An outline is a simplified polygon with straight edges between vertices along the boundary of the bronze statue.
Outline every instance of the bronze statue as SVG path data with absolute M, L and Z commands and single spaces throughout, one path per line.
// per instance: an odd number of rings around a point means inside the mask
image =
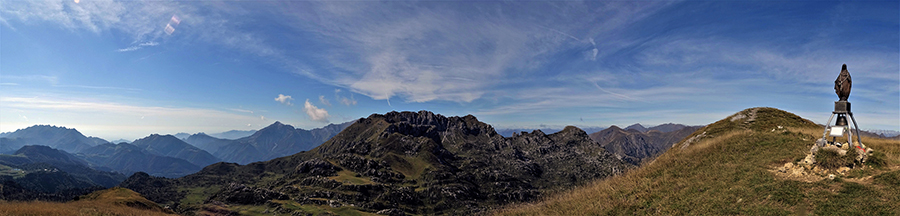
M 847 69 L 847 65 L 843 63 L 842 70 L 839 75 L 835 81 L 834 89 L 839 98 L 839 101 L 847 101 L 850 94 L 852 82 L 851 77 Z

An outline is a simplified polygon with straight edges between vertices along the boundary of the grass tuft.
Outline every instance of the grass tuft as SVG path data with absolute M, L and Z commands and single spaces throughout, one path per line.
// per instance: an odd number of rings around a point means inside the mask
M 854 149 L 849 150 L 845 155 L 841 155 L 838 151 L 831 149 L 821 149 L 815 154 L 816 163 L 823 168 L 828 169 L 836 169 L 842 167 L 852 167 L 858 154 Z
M 887 157 L 885 153 L 880 151 L 876 151 L 866 159 L 866 164 L 874 168 L 879 169 L 883 168 L 887 163 L 886 159 Z

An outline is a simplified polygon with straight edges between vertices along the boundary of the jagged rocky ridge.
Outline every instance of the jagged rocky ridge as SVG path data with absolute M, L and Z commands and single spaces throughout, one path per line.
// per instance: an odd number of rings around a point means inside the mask
M 279 205 L 271 200 L 289 200 L 301 204 L 340 206 L 352 205 L 364 211 L 417 214 L 473 214 L 508 203 L 536 200 L 550 191 L 560 190 L 623 172 L 631 167 L 590 139 L 584 131 L 574 127 L 568 127 L 554 134 L 545 134 L 539 130 L 506 138 L 497 134 L 493 128 L 470 115 L 463 117 L 446 117 L 425 111 L 415 112 L 392 112 L 384 115 L 376 114 L 359 120 L 328 141 L 313 150 L 264 162 L 254 163 L 243 166 L 230 163 L 218 163 L 207 167 L 198 173 L 175 179 L 152 177 L 139 172 L 124 182 L 122 186 L 140 192 L 155 202 L 167 204 L 183 212 L 199 211 L 203 206 L 178 202 L 191 191 L 177 188 L 217 188 L 213 194 L 205 196 L 204 204 L 223 203 L 235 205 Z

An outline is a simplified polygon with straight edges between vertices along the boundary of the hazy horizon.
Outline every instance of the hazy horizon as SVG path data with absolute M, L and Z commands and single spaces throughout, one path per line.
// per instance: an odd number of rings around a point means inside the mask
M 472 115 L 496 128 L 535 128 L 541 125 L 564 126 L 656 125 L 666 123 L 705 125 L 750 107 L 772 107 L 791 112 L 820 124 L 827 120 L 837 99 L 832 84 L 845 63 L 855 83 L 849 98 L 860 130 L 900 130 L 900 2 L 852 2 L 638 1 L 419 2 L 197 1 L 59 1 L 6 1 L 0 7 L 0 131 L 8 132 L 38 124 L 65 126 L 103 139 L 138 138 L 148 135 L 261 129 L 277 120 L 306 130 L 362 118 L 374 113 L 427 110 L 446 116 Z

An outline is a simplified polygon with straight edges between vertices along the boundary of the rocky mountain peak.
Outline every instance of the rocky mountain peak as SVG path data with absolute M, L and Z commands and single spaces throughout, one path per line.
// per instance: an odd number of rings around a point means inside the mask
M 625 128 L 624 130 L 628 131 L 629 130 L 635 130 L 639 132 L 644 132 L 648 131 L 648 129 L 642 125 L 638 123 L 631 125 Z
M 554 134 L 561 136 L 570 137 L 574 137 L 585 138 L 589 139 L 589 135 L 584 131 L 581 129 L 577 127 L 573 126 L 569 125 L 571 126 L 567 126 L 562 130 Z
M 181 139 L 179 139 L 173 135 L 168 134 L 164 135 L 156 134 L 152 134 L 146 137 L 134 141 L 138 142 L 137 141 L 161 140 L 168 140 L 172 139 L 179 140 Z
M 680 124 L 668 123 L 664 123 L 666 124 L 662 124 L 652 127 L 648 128 L 648 130 L 656 130 L 662 132 L 668 132 L 680 130 L 688 126 Z
M 279 121 L 276 121 L 276 122 L 256 132 L 258 133 L 262 131 L 268 130 L 270 131 L 274 130 L 278 131 L 291 130 L 295 130 L 295 128 L 293 126 L 284 124 Z
M 426 130 L 439 133 L 459 133 L 469 135 L 485 134 L 489 136 L 493 136 L 497 135 L 493 127 L 485 123 L 478 121 L 476 117 L 469 115 L 461 117 L 456 116 L 452 117 L 446 117 L 442 115 L 433 113 L 429 111 L 422 110 L 418 112 L 405 111 L 401 112 L 390 112 L 383 115 L 377 114 L 370 115 L 367 119 L 370 120 L 383 118 L 385 122 L 392 124 L 388 129 L 388 133 L 398 132 L 402 134 L 415 134 L 422 135 Z

